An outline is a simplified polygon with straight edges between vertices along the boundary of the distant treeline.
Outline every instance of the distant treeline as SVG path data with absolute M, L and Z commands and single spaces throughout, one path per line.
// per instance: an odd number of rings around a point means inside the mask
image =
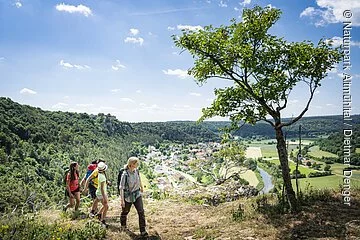
M 114 180 L 119 169 L 130 155 L 144 152 L 148 145 L 160 146 L 162 142 L 191 143 L 214 141 L 220 141 L 220 129 L 230 125 L 230 122 L 204 122 L 198 125 L 195 121 L 151 122 L 135 123 L 121 122 L 109 114 L 99 114 L 95 115 L 83 113 L 58 112 L 46 111 L 39 108 L 19 104 L 8 98 L 0 97 L 0 187 L 2 191 L 0 202 L 0 212 L 16 209 L 26 211 L 34 210 L 54 203 L 58 203 L 63 199 L 64 189 L 62 185 L 64 172 L 71 161 L 78 161 L 83 174 L 88 163 L 96 158 L 102 158 L 106 160 L 109 166 L 108 176 Z M 320 134 L 341 133 L 342 125 L 341 116 L 305 118 L 299 122 L 303 127 L 304 136 L 312 136 Z M 234 133 L 242 137 L 250 137 L 259 136 L 273 138 L 275 132 L 265 123 L 259 123 L 254 126 L 246 125 Z M 297 135 L 297 125 L 286 130 L 289 137 Z M 359 123 L 360 116 L 353 116 L 354 122 Z

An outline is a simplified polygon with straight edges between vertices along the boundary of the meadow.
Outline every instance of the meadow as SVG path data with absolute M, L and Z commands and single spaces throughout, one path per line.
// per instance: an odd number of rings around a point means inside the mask
M 333 175 L 311 178 L 305 178 L 299 179 L 300 184 L 300 188 L 303 190 L 310 187 L 321 189 L 328 188 L 337 189 L 343 185 L 343 170 L 345 167 L 343 164 L 339 163 L 330 164 Z M 276 139 L 267 139 L 265 140 L 248 141 L 246 144 L 250 147 L 257 147 L 261 149 L 261 154 L 264 159 L 274 163 L 280 165 L 276 148 Z M 320 159 L 323 157 L 338 157 L 335 154 L 328 152 L 320 150 L 318 146 L 314 146 L 310 148 L 309 155 L 311 160 L 311 156 L 312 157 Z M 360 170 L 352 170 L 352 186 L 360 186 Z M 296 155 L 298 147 L 299 141 L 297 140 L 290 140 L 288 143 L 289 152 L 293 151 L 293 154 Z M 303 165 L 299 165 L 299 171 L 307 176 L 310 173 L 318 172 L 318 171 Z M 309 145 L 315 141 L 312 139 L 306 139 L 301 141 L 303 145 Z M 291 160 L 289 162 L 290 172 L 294 171 L 297 165 Z M 321 165 L 322 170 L 326 164 L 320 161 L 314 161 Z M 295 185 L 295 179 L 292 180 L 294 187 Z M 355 150 L 359 152 L 360 148 Z
M 319 147 L 320 146 L 314 146 L 310 148 L 308 154 L 309 156 L 317 158 L 328 157 L 337 158 L 339 157 L 335 154 L 325 151 L 320 150 Z

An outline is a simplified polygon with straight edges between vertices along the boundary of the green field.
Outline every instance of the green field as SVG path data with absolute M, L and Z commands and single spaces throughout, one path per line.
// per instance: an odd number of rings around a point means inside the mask
M 343 175 L 343 169 L 346 167 L 342 164 L 338 163 L 333 163 L 335 164 L 330 164 L 332 173 L 340 175 Z M 317 162 L 320 163 L 322 162 Z M 323 162 L 322 164 L 324 164 Z
M 319 158 L 326 157 L 330 157 L 337 158 L 339 157 L 335 154 L 329 152 L 323 151 L 319 149 L 319 146 L 314 146 L 309 149 L 310 150 L 308 154 L 310 155 L 308 156 Z
M 263 145 L 258 147 L 261 147 L 261 152 L 263 157 L 266 158 L 274 158 L 272 157 L 278 158 L 278 155 L 277 150 L 275 145 Z
M 259 184 L 259 180 L 256 175 L 254 171 L 247 169 L 243 167 L 234 167 L 227 173 L 229 177 L 232 173 L 239 172 L 237 173 L 241 172 L 240 175 L 240 177 L 248 181 L 250 183 L 248 184 L 255 187 Z M 223 168 L 222 167 L 219 171 L 219 172 L 222 177 L 225 173 Z
M 302 190 L 306 189 L 309 185 L 316 189 L 316 188 L 321 189 L 327 188 L 330 189 L 338 189 L 343 186 L 343 177 L 341 176 L 336 175 L 332 175 L 330 176 L 326 176 L 314 178 L 305 178 L 299 179 L 300 187 Z M 359 188 L 360 186 L 360 179 L 358 178 L 354 178 L 354 173 L 352 178 L 351 176 L 351 188 Z M 295 179 L 292 179 L 292 183 L 294 188 L 296 187 L 295 183 Z
M 343 183 L 343 178 L 340 176 L 336 175 L 332 175 L 330 176 L 326 176 L 314 178 L 303 178 L 298 180 L 300 184 L 300 188 L 303 190 L 305 190 L 309 185 L 316 189 L 322 189 L 326 188 L 339 189 L 339 185 L 340 187 Z M 295 183 L 295 179 L 292 179 L 292 183 L 294 188 L 296 187 Z
M 316 170 L 306 167 L 305 167 L 301 165 L 300 164 L 298 168 L 301 174 L 305 174 L 306 176 L 310 173 L 313 172 L 317 172 Z M 290 172 L 291 172 L 296 169 L 296 164 L 294 162 L 290 161 L 289 162 Z M 280 165 L 280 164 L 279 160 L 269 160 L 269 161 L 274 163 L 278 165 Z
M 263 158 L 278 158 L 278 155 L 276 145 L 276 139 L 267 139 L 269 140 L 253 141 L 250 143 L 247 142 L 246 144 L 251 147 L 260 147 Z M 298 147 L 298 142 L 296 145 L 295 143 L 297 142 L 292 142 L 288 141 L 288 149 L 289 153 Z M 308 140 L 305 140 L 305 144 L 304 145 L 310 144 L 312 141 Z

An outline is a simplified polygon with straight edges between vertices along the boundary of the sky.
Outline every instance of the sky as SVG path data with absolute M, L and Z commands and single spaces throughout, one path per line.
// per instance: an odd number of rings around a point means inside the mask
M 194 60 L 188 53 L 176 48 L 171 35 L 180 35 L 182 29 L 199 29 L 209 25 L 217 26 L 230 24 L 230 20 L 234 18 L 241 22 L 242 9 L 257 6 L 279 8 L 282 12 L 280 20 L 270 29 L 270 33 L 291 42 L 307 40 L 317 43 L 321 38 L 333 40 L 335 46 L 341 44 L 343 35 L 343 20 L 352 21 L 351 38 L 352 114 L 360 114 L 360 97 L 354 93 L 359 88 L 360 74 L 360 0 L 308 0 L 304 1 L 262 0 L 221 0 L 82 0 L 78 1 L 66 0 L 0 0 L 0 96 L 10 98 L 14 101 L 52 111 L 86 112 L 90 114 L 109 113 L 117 117 L 120 121 L 141 122 L 183 120 L 196 120 L 200 118 L 202 108 L 209 106 L 214 98 L 214 89 L 230 86 L 230 82 L 218 79 L 209 79 L 207 83 L 201 86 L 197 85 L 193 78 L 187 74 L 187 70 L 193 66 Z M 343 96 L 342 91 L 342 62 L 327 75 L 317 93 L 305 116 L 342 115 Z M 304 107 L 309 93 L 306 86 L 298 85 L 289 97 L 289 106 L 283 114 L 284 117 L 297 116 Z M 352 15 L 348 20 L 343 17 L 344 10 L 350 10 Z M 227 120 L 220 118 L 214 118 L 211 120 Z

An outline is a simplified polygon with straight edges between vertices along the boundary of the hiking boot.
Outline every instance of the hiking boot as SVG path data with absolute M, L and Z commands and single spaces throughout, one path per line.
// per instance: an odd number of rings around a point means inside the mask
M 94 218 L 96 215 L 92 210 L 89 214 L 90 219 L 91 218 Z
M 102 227 L 104 228 L 108 228 L 109 224 L 106 223 L 104 219 L 101 223 Z
M 99 220 L 101 220 L 101 215 L 102 217 L 101 213 L 99 213 L 95 215 L 98 219 Z
M 144 231 L 140 233 L 140 236 L 143 237 L 148 237 L 149 236 L 147 232 L 145 231 Z

